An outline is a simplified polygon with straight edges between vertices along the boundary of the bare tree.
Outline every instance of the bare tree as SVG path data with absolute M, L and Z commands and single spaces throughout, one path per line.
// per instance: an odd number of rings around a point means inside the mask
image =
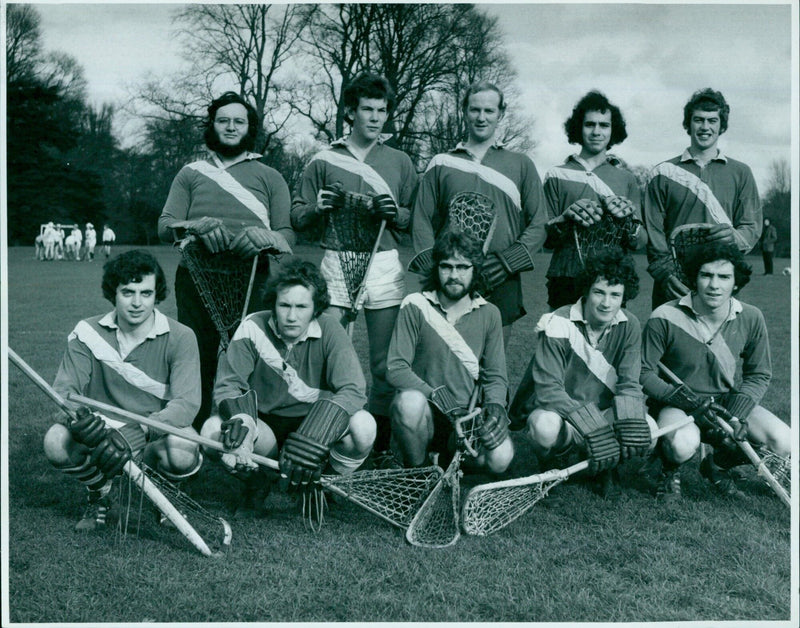
M 773 193 L 789 193 L 791 186 L 791 170 L 787 159 L 783 158 L 779 158 L 774 160 L 770 163 L 768 185 L 766 192 L 767 197 Z
M 40 28 L 41 20 L 40 16 L 32 6 L 21 4 L 8 4 L 6 11 L 6 57 L 7 83 L 16 83 L 31 78 L 35 73 L 41 54 L 41 32 Z

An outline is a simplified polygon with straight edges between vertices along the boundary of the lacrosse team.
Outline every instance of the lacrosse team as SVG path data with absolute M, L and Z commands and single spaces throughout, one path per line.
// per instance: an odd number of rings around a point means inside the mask
M 236 93 L 227 92 L 209 104 L 205 126 L 206 156 L 182 168 L 172 183 L 157 228 L 163 242 L 197 242 L 213 256 L 231 253 L 253 274 L 238 326 L 224 346 L 204 295 L 182 262 L 174 279 L 178 322 L 165 316 L 155 307 L 168 294 L 164 272 L 151 254 L 136 249 L 105 261 L 102 289 L 113 310 L 75 325 L 53 387 L 62 395 L 79 394 L 180 428 L 184 437 L 108 417 L 88 405 L 70 402 L 76 418 L 52 426 L 44 440 L 49 462 L 87 487 L 87 509 L 75 529 L 93 531 L 108 525 L 111 484 L 130 460 L 148 465 L 179 486 L 206 465 L 220 465 L 242 482 L 234 518 L 268 516 L 271 489 L 295 493 L 299 501 L 320 500 L 324 478 L 448 465 L 458 451 L 465 469 L 490 481 L 588 463 L 575 479 L 606 498 L 626 488 L 620 465 L 636 458 L 657 499 L 680 504 L 680 471 L 705 443 L 699 470 L 715 489 L 729 498 L 747 499 L 732 469 L 750 462 L 745 449 L 789 458 L 791 427 L 760 404 L 771 379 L 770 346 L 762 312 L 735 297 L 752 274 L 743 256 L 760 240 L 763 214 L 751 169 L 721 152 L 716 144 L 729 125 L 729 107 L 721 93 L 707 88 L 692 94 L 682 114 L 690 145 L 681 155 L 653 167 L 644 186 L 610 150 L 628 137 L 623 113 L 601 93 L 592 90 L 579 99 L 564 126 L 567 139 L 581 148 L 541 178 L 531 158 L 504 146 L 500 129 L 508 105 L 500 88 L 482 80 L 467 87 L 461 104 L 467 139 L 430 160 L 420 177 L 409 155 L 388 145 L 384 127 L 396 104 L 394 88 L 384 76 L 364 71 L 342 89 L 349 133 L 312 156 L 292 196 L 284 178 L 253 152 L 259 123 L 255 108 Z M 522 273 L 534 269 L 534 256 L 544 247 L 553 251 L 546 279 L 535 301 L 550 308 L 524 343 L 526 368 L 517 391 L 510 390 L 506 356 L 513 323 L 524 316 Z M 654 283 L 651 318 L 641 323 L 625 306 L 640 292 L 633 252 L 645 248 Z M 296 231 L 315 230 L 324 252 L 319 266 L 292 254 Z M 364 308 L 369 384 L 352 340 L 353 323 Z M 406 268 L 398 250 L 405 233 L 414 255 Z M 252 455 L 277 461 L 272 468 L 260 467 Z M 112 240 L 105 228 L 102 240 L 107 258 Z M 407 270 L 419 283 L 418 291 L 407 287 Z

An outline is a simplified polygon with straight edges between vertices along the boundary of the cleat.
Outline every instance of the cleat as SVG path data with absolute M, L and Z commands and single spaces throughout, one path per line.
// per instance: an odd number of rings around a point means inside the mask
M 109 500 L 105 497 L 94 497 L 90 495 L 88 503 L 81 518 L 76 524 L 74 529 L 79 532 L 93 532 L 105 528 L 107 524 L 107 519 L 110 508 Z
M 267 482 L 258 486 L 245 485 L 240 501 L 236 506 L 233 513 L 233 518 L 239 520 L 259 518 L 265 517 L 268 511 L 265 502 L 271 491 L 272 486 L 272 482 Z
M 716 492 L 726 497 L 733 498 L 744 498 L 745 494 L 738 488 L 730 470 L 723 470 L 713 463 L 712 454 L 708 454 L 701 462 L 699 469 L 702 476 L 710 481 L 715 488 Z
M 666 503 L 673 503 L 679 501 L 682 496 L 680 475 L 677 469 L 670 471 L 662 471 L 656 491 L 656 497 Z
M 373 451 L 370 456 L 372 468 L 375 470 L 401 469 L 402 467 L 395 454 L 390 448 L 386 450 L 378 451 Z

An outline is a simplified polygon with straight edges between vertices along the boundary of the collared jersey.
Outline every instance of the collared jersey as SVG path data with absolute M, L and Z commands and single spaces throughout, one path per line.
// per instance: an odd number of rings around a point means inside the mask
M 256 391 L 259 413 L 286 417 L 305 417 L 314 402 L 320 399 L 332 399 L 352 415 L 366 404 L 366 383 L 358 358 L 346 332 L 336 320 L 325 314 L 312 320 L 305 335 L 289 346 L 277 335 L 270 310 L 250 314 L 238 327 L 227 350 L 220 355 L 213 395 L 215 408 L 224 399 L 236 397 L 251 389 Z
M 720 153 L 702 168 L 695 162 L 688 149 L 679 156 L 657 165 L 649 174 L 644 204 L 644 217 L 649 239 L 647 250 L 651 262 L 670 255 L 669 236 L 677 226 L 693 223 L 731 224 L 735 230 L 735 236 L 738 247 L 744 252 L 751 250 L 759 240 L 762 226 L 762 209 L 756 184 L 750 168 L 743 163 L 727 157 Z
M 733 390 L 750 398 L 755 404 L 759 403 L 768 387 L 772 373 L 770 351 L 766 326 L 761 310 L 731 297 L 730 315 L 715 334 L 702 325 L 693 307 L 691 293 L 679 299 L 668 302 L 655 309 L 644 327 L 643 338 L 641 382 L 647 395 L 661 401 L 665 400 L 674 389 L 675 385 L 664 380 L 659 374 L 659 360 L 674 373 L 695 393 L 719 397 Z
M 200 406 L 200 379 L 199 356 L 195 335 L 188 327 L 164 315 L 156 309 L 153 327 L 147 337 L 124 357 L 120 356 L 115 313 L 111 312 L 80 321 L 69 335 L 67 347 L 54 382 L 54 389 L 65 398 L 70 391 L 177 427 L 190 426 Z M 68 405 L 76 409 L 80 405 L 68 401 Z
M 184 166 L 178 173 L 173 181 L 158 223 L 159 238 L 167 242 L 173 242 L 172 224 L 179 221 L 198 219 L 207 216 L 220 218 L 231 233 L 238 234 L 244 227 L 257 226 L 280 232 L 291 245 L 294 241 L 294 233 L 291 228 L 290 215 L 290 196 L 287 184 L 276 170 L 258 161 L 260 154 L 248 153 L 244 159 L 222 169 L 219 160 L 211 156 Z
M 524 419 L 536 408 L 554 411 L 562 417 L 590 402 L 604 410 L 610 407 L 615 395 L 643 398 L 640 382 L 640 367 L 641 330 L 638 318 L 621 308 L 594 347 L 590 342 L 587 331 L 588 325 L 583 316 L 583 299 L 574 304 L 565 306 L 542 316 L 537 324 L 534 352 L 511 406 L 512 421 L 516 416 Z
M 389 347 L 387 361 L 387 380 L 395 389 L 417 389 L 428 397 L 435 388 L 446 386 L 460 405 L 466 408 L 478 377 L 483 387 L 484 402 L 506 405 L 507 377 L 501 318 L 498 308 L 479 296 L 471 300 L 471 308 L 453 324 L 449 322 L 435 292 L 418 292 L 407 296 L 402 303 Z
M 621 161 L 609 155 L 606 161 L 591 170 L 587 169 L 583 161 L 575 155 L 571 155 L 562 165 L 553 167 L 546 173 L 543 185 L 550 218 L 555 218 L 563 214 L 568 207 L 578 200 L 585 199 L 597 201 L 608 196 L 624 196 L 636 206 L 634 215 L 637 220 L 642 221 L 641 208 L 641 195 L 638 183 L 634 175 L 620 166 Z M 575 277 L 581 266 L 571 229 L 558 233 L 552 229 L 548 229 L 548 236 L 545 246 L 553 249 L 550 265 L 547 273 L 547 277 Z M 644 229 L 637 246 L 644 246 Z
M 547 212 L 541 181 L 534 163 L 524 154 L 507 150 L 499 146 L 490 147 L 480 162 L 476 161 L 472 154 L 461 144 L 449 152 L 435 155 L 431 160 L 422 179 L 412 214 L 412 235 L 414 250 L 417 254 L 432 248 L 435 240 L 447 222 L 449 205 L 452 199 L 461 192 L 478 192 L 492 199 L 497 218 L 495 230 L 487 252 L 501 252 L 516 242 L 521 242 L 532 259 L 544 243 Z
M 329 147 L 314 156 L 305 169 L 294 198 L 291 212 L 292 224 L 298 230 L 306 229 L 323 218 L 316 213 L 317 194 L 324 187 L 339 183 L 345 191 L 373 195 L 390 194 L 399 209 L 394 226 L 403 231 L 409 226 L 410 211 L 416 192 L 418 177 L 410 158 L 406 153 L 388 146 L 379 141 L 370 150 L 362 161 L 349 150 L 343 138 L 331 143 Z M 325 217 L 325 229 L 322 242 L 324 248 L 340 249 L 332 230 L 331 217 Z M 380 250 L 391 250 L 397 247 L 397 236 L 389 231 L 381 240 Z M 377 224 L 373 228 L 377 235 Z M 346 247 L 348 243 L 344 242 L 340 245 Z

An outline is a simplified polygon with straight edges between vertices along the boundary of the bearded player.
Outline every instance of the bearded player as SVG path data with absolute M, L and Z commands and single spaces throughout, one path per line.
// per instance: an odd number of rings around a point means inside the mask
M 541 466 L 545 468 L 564 468 L 574 461 L 577 453 L 585 454 L 590 463 L 589 474 L 597 478 L 593 488 L 605 497 L 613 488 L 613 469 L 621 459 L 647 454 L 654 444 L 651 435 L 656 429 L 655 422 L 647 416 L 640 382 L 641 331 L 638 319 L 624 309 L 624 305 L 638 294 L 639 282 L 632 259 L 616 249 L 590 258 L 575 279 L 582 295 L 576 303 L 562 307 L 541 317 L 536 328 L 535 350 L 511 407 L 512 420 L 515 426 L 526 427 Z
M 766 324 L 760 310 L 733 297 L 750 281 L 751 269 L 737 245 L 717 242 L 700 247 L 685 264 L 685 273 L 689 280 L 690 293 L 678 299 L 670 301 L 655 309 L 644 328 L 641 381 L 660 426 L 672 424 L 692 414 L 696 423 L 681 428 L 661 439 L 659 450 L 662 465 L 659 493 L 669 500 L 681 497 L 680 469 L 696 452 L 702 441 L 713 446 L 714 452 L 701 460 L 700 471 L 723 496 L 742 497 L 730 469 L 749 462 L 738 445 L 721 431 L 715 421 L 715 403 L 726 413 L 739 420 L 731 421 L 737 440 L 747 439 L 756 447 L 763 446 L 782 457 L 789 456 L 791 449 L 791 428 L 760 404 L 771 378 L 771 360 Z M 672 371 L 684 384 L 667 383 L 660 376 L 659 361 Z
M 196 434 L 191 425 L 200 404 L 198 350 L 194 335 L 189 328 L 163 315 L 155 306 L 166 297 L 167 289 L 163 271 L 153 256 L 145 251 L 133 249 L 105 263 L 102 284 L 103 296 L 115 306 L 111 312 L 80 321 L 69 336 L 67 348 L 56 376 L 53 388 L 65 398 L 70 393 L 76 393 Z M 44 442 L 45 457 L 58 469 L 83 483 L 88 492 L 88 507 L 75 529 L 83 531 L 92 531 L 105 526 L 110 503 L 109 497 L 112 481 L 128 460 L 143 455 L 144 462 L 175 483 L 185 480 L 199 470 L 203 459 L 196 444 L 173 435 L 160 434 L 152 428 L 146 432 L 139 425 L 106 418 L 68 401 L 68 405 L 77 411 L 78 420 L 67 427 L 58 422 L 48 430 Z
M 323 470 L 344 474 L 354 471 L 366 458 L 375 440 L 375 420 L 364 409 L 366 384 L 356 353 L 345 331 L 335 318 L 323 313 L 330 303 L 326 283 L 312 263 L 294 259 L 283 265 L 266 285 L 263 300 L 268 310 L 249 315 L 237 329 L 226 352 L 221 355 L 214 391 L 214 412 L 202 427 L 202 435 L 220 441 L 232 452 L 221 456 L 222 465 L 244 480 L 242 499 L 235 516 L 242 517 L 263 514 L 263 502 L 275 478 L 246 462 L 246 453 L 253 452 L 271 458 L 279 458 L 281 475 L 288 479 L 290 487 L 310 487 L 318 481 Z M 219 459 L 219 452 L 208 451 L 208 455 Z
M 391 408 L 392 430 L 404 466 L 413 467 L 426 465 L 429 449 L 449 456 L 452 452 L 448 445 L 455 421 L 466 414 L 475 386 L 483 386 L 483 415 L 478 430 L 479 453 L 476 464 L 499 474 L 509 466 L 514 454 L 513 444 L 509 436 L 506 410 L 507 380 L 501 318 L 498 308 L 480 296 L 480 270 L 483 259 L 481 243 L 462 232 L 453 232 L 448 230 L 437 239 L 432 252 L 432 268 L 422 291 L 404 298 L 390 345 L 387 369 L 388 382 L 397 389 Z
M 259 161 L 261 155 L 253 152 L 259 128 L 259 119 L 255 108 L 234 92 L 226 92 L 208 106 L 204 137 L 208 152 L 205 157 L 182 168 L 173 181 L 158 223 L 159 238 L 165 242 L 171 242 L 193 234 L 212 254 L 229 250 L 241 256 L 245 264 L 264 249 L 290 254 L 294 236 L 290 223 L 290 199 L 288 187 L 280 173 Z M 189 326 L 197 335 L 201 362 L 202 404 L 195 423 L 197 430 L 209 414 L 220 336 L 185 266 L 182 261 L 176 270 L 175 293 L 178 309 L 178 320 Z M 266 280 L 269 270 L 265 257 L 258 265 L 256 280 L 259 284 Z M 250 310 L 259 309 L 253 299 Z
M 337 251 L 352 245 L 334 232 L 332 212 L 345 211 L 338 200 L 342 191 L 358 194 L 362 205 L 349 210 L 370 214 L 376 224 L 385 219 L 389 229 L 383 235 L 366 281 L 365 317 L 369 343 L 369 356 L 372 379 L 368 407 L 375 417 L 378 426 L 374 462 L 379 467 L 389 463 L 390 425 L 388 415 L 393 391 L 386 382 L 386 358 L 389 341 L 405 291 L 405 273 L 397 251 L 399 232 L 408 229 L 410 211 L 417 185 L 417 176 L 410 158 L 404 153 L 383 143 L 390 137 L 382 134 L 384 126 L 395 105 L 395 93 L 386 79 L 379 75 L 366 72 L 358 75 L 344 90 L 345 118 L 351 128 L 349 136 L 332 142 L 330 146 L 313 157 L 304 171 L 292 209 L 292 223 L 295 229 L 300 230 L 324 224 L 322 246 L 326 249 L 320 268 L 329 286 L 332 313 L 342 319 L 344 312 L 353 306 Z

